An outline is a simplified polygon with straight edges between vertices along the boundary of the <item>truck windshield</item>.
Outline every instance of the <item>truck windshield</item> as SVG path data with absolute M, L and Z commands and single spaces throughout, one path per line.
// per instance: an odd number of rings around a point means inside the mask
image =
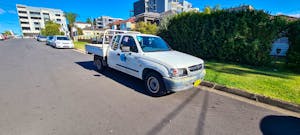
M 145 52 L 149 52 L 166 51 L 170 51 L 171 49 L 166 42 L 162 39 L 158 37 L 144 36 L 137 36 L 137 39 L 144 53 Z

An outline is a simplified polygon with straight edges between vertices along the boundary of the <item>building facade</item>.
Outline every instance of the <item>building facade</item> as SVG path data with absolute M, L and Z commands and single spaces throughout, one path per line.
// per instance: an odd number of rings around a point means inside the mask
M 195 10 L 198 11 L 200 10 L 198 8 L 194 8 L 193 9 L 192 4 L 185 0 L 139 0 L 134 3 L 134 16 L 136 16 L 140 14 L 149 12 L 160 13 L 166 12 L 170 10 L 173 10 L 179 13 L 187 11 Z
M 92 27 L 92 24 L 83 22 L 76 22 L 74 23 L 75 27 L 77 27 L 81 29 L 88 28 Z
M 60 31 L 65 32 L 63 33 L 68 34 L 68 29 L 65 16 L 63 11 L 59 9 L 52 9 L 48 8 L 34 7 L 23 5 L 17 4 L 16 6 L 18 14 L 19 20 L 20 25 L 23 37 L 24 36 L 35 36 L 39 34 L 41 30 L 41 29 L 45 28 L 45 23 L 50 20 L 61 25 Z
M 100 29 L 108 29 L 109 28 L 108 24 L 112 23 L 119 20 L 123 20 L 120 18 L 114 18 L 107 16 L 100 16 L 102 17 L 98 17 L 96 20 L 96 27 Z

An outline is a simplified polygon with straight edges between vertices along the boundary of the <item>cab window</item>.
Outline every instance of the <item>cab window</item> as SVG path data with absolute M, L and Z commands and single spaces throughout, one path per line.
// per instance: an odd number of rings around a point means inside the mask
M 121 36 L 119 35 L 118 35 L 114 37 L 112 44 L 112 48 L 113 50 L 117 50 Z
M 134 52 L 137 53 L 138 51 L 137 46 L 133 37 L 129 36 L 124 36 L 122 39 L 121 45 L 120 48 L 122 49 L 123 46 L 127 46 L 130 47 L 130 52 Z

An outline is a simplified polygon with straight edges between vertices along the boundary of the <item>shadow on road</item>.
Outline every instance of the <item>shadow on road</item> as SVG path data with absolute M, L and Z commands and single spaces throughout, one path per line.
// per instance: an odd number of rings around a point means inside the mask
M 264 135 L 300 135 L 300 118 L 298 118 L 290 116 L 279 116 L 271 115 L 263 118 L 260 123 L 260 128 L 263 134 Z
M 202 105 L 199 119 L 198 124 L 196 131 L 196 134 L 202 134 L 203 132 L 204 123 L 206 116 L 208 105 L 209 96 L 207 91 L 203 91 L 198 89 L 197 90 L 193 90 L 195 91 L 183 102 L 172 111 L 150 130 L 147 133 L 147 135 L 155 135 L 159 134 L 162 130 L 169 122 L 169 121 L 174 119 L 186 106 L 188 104 L 201 92 L 205 92 L 204 95 L 204 97 Z
M 162 130 L 167 124 L 165 123 L 169 123 L 169 120 L 171 120 L 175 118 L 186 106 L 188 104 L 201 92 L 204 92 L 204 97 L 201 110 L 197 128 L 196 130 L 197 134 L 202 134 L 203 132 L 203 128 L 206 115 L 208 106 L 209 94 L 209 92 L 197 89 L 184 101 L 158 123 L 151 129 L 146 133 L 149 135 L 154 135 L 159 134 Z M 99 77 L 104 76 L 109 78 L 121 84 L 138 92 L 149 96 L 145 91 L 144 89 L 143 82 L 140 80 L 134 77 L 132 77 L 124 73 L 109 68 L 100 74 L 99 75 L 95 75 L 93 76 Z M 95 66 L 93 65 L 93 61 L 85 61 L 83 62 L 74 62 L 77 64 L 88 70 L 92 70 L 97 71 Z
M 115 70 L 110 68 L 109 68 L 103 72 L 102 73 L 98 75 L 94 75 L 94 76 L 99 77 L 104 76 L 109 78 L 125 86 L 138 92 L 149 96 L 145 91 L 145 89 L 143 85 L 144 84 L 143 81 L 142 81 L 137 78 L 127 75 L 126 74 Z M 93 61 L 85 61 L 83 62 L 74 62 L 77 64 L 88 70 L 92 70 L 97 71 L 95 66 L 93 65 Z

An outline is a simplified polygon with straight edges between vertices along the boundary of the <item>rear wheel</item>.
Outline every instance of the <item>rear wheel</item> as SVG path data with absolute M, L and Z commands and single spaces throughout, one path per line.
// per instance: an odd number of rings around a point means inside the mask
M 94 64 L 99 72 L 102 72 L 105 68 L 104 64 L 103 66 L 103 61 L 102 57 L 95 55 L 94 56 Z
M 158 97 L 166 95 L 166 91 L 165 86 L 163 82 L 162 76 L 159 74 L 155 72 L 151 72 L 147 73 L 147 74 L 144 79 L 145 86 L 148 94 L 155 97 Z

